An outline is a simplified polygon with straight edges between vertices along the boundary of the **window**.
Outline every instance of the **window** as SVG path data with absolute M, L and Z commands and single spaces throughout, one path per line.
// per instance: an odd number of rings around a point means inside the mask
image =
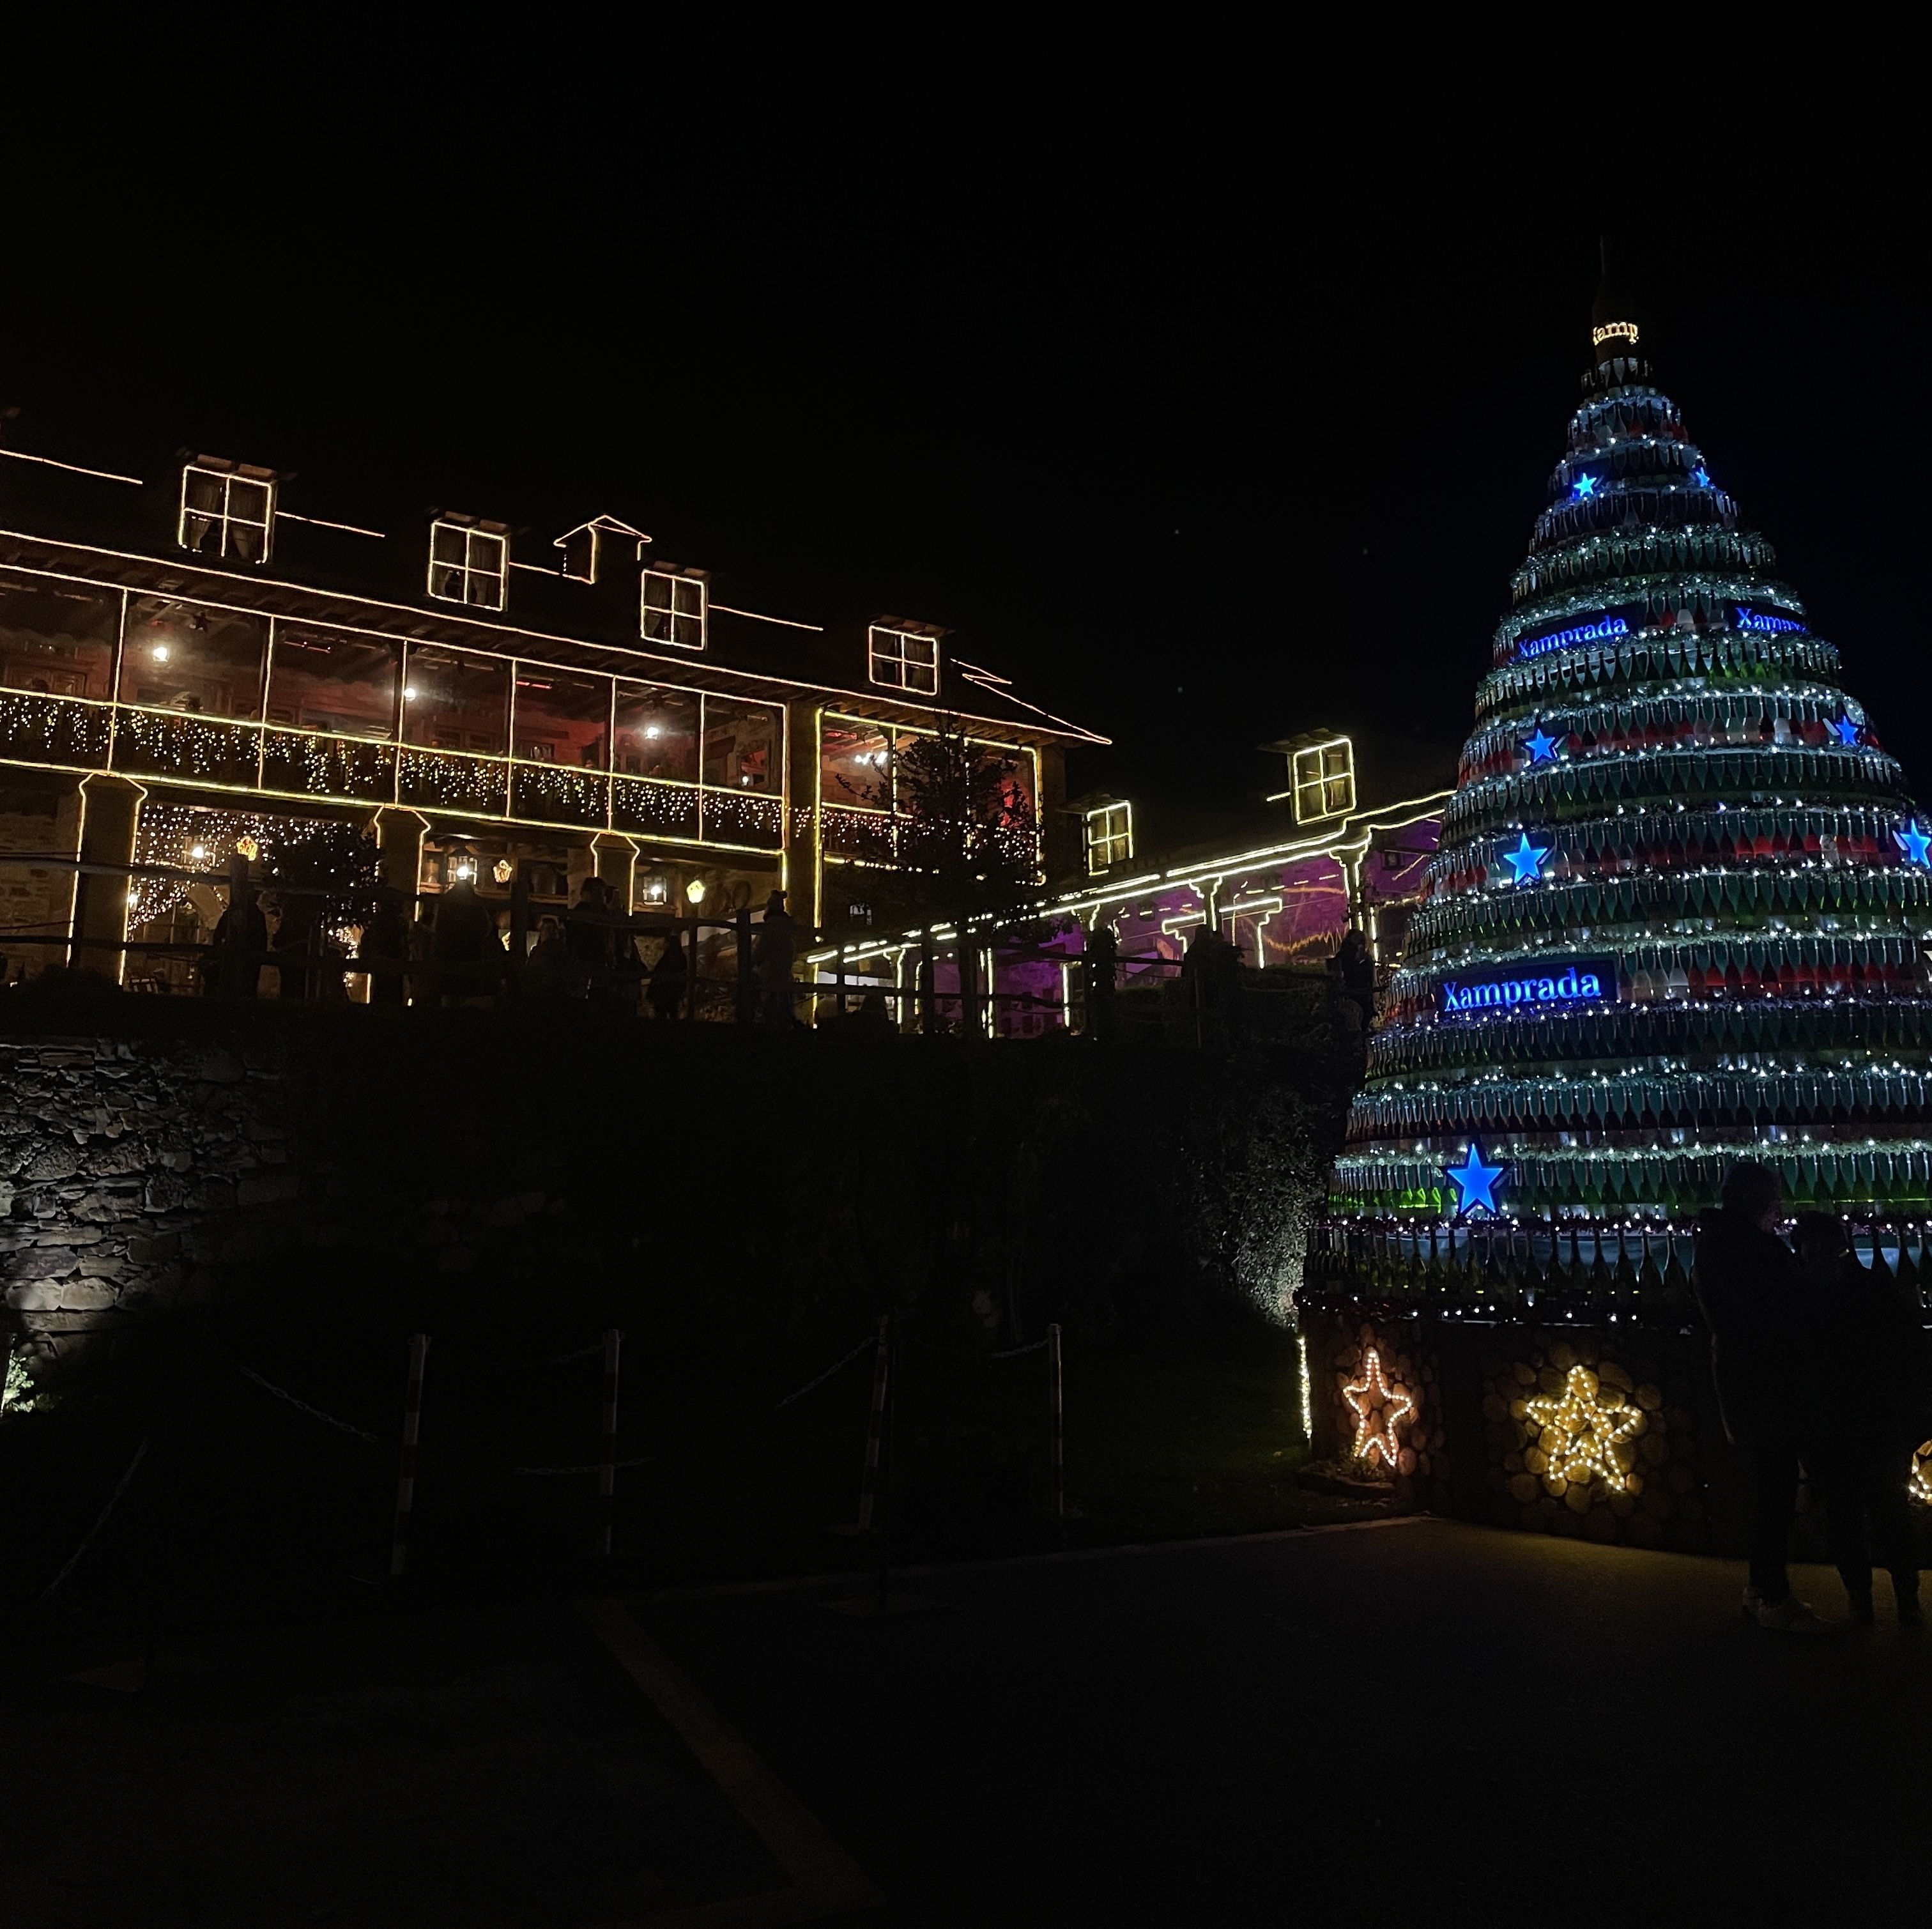
M 154 596 L 137 596 L 130 600 L 118 691 L 121 702 L 225 719 L 254 720 L 262 715 L 263 671 L 267 654 L 268 622 L 260 616 Z
M 505 608 L 507 566 L 507 532 L 500 525 L 440 520 L 432 525 L 428 589 L 430 596 L 494 610 Z
M 271 471 L 213 463 L 204 458 L 184 467 L 178 536 L 180 546 L 192 554 L 256 564 L 266 562 L 269 552 L 274 511 L 274 481 Z
M 644 569 L 641 579 L 640 634 L 644 641 L 701 650 L 706 642 L 707 580 L 701 573 L 668 568 Z
M 1129 861 L 1132 855 L 1131 804 L 1126 801 L 1106 802 L 1087 812 L 1084 818 L 1087 869 L 1089 875 L 1099 875 L 1117 863 Z
M 364 636 L 350 636 L 284 624 L 276 632 L 268 678 L 268 714 L 271 722 L 329 734 L 382 740 L 393 736 L 402 652 L 398 643 Z
M 939 686 L 939 632 L 922 626 L 903 627 L 874 624 L 868 628 L 868 672 L 871 682 L 919 694 L 937 694 Z
M 699 773 L 700 701 L 694 694 L 620 681 L 617 688 L 616 712 L 616 770 L 621 773 L 643 778 L 688 782 L 696 782 Z
M 611 686 L 608 680 L 524 662 L 518 665 L 514 683 L 514 754 L 520 758 L 597 770 L 605 768 Z
M 1294 749 L 1292 754 L 1293 797 L 1297 822 L 1306 822 L 1340 814 L 1354 808 L 1355 796 L 1352 743 L 1347 737 L 1340 737 Z
M 779 712 L 773 708 L 706 696 L 704 708 L 703 780 L 706 784 L 736 790 L 768 790 L 777 788 Z
M 426 645 L 411 645 L 408 654 L 404 696 L 404 742 L 410 746 L 500 755 L 505 752 L 511 666 L 507 661 Z

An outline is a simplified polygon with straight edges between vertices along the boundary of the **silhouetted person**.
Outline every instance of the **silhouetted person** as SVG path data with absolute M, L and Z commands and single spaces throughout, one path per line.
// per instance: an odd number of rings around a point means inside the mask
M 371 916 L 363 928 L 357 959 L 368 967 L 369 999 L 371 1004 L 397 1007 L 406 1003 L 406 966 L 410 956 L 410 923 L 398 893 L 386 888 L 379 892 Z
M 685 1000 L 689 980 L 688 964 L 680 933 L 674 929 L 664 939 L 662 952 L 650 970 L 647 982 L 647 996 L 654 1015 L 659 1019 L 676 1019 Z
M 561 923 L 556 916 L 545 914 L 538 921 L 535 943 L 529 956 L 529 968 L 537 989 L 548 996 L 565 995 L 568 992 L 572 977 L 570 956 Z
M 471 879 L 460 876 L 438 898 L 431 957 L 436 970 L 440 994 L 446 1000 L 476 995 L 488 988 L 495 974 L 490 970 L 492 950 L 500 957 L 494 912 L 479 899 Z
M 795 923 L 785 908 L 784 892 L 775 890 L 770 894 L 753 949 L 752 968 L 760 984 L 761 1022 L 775 1028 L 789 1029 L 793 1023 L 793 975 L 796 936 Z
M 1805 1450 L 1807 1468 L 1825 1502 L 1833 1556 L 1857 1621 L 1873 1620 L 1872 1560 L 1874 1552 L 1890 1574 L 1900 1623 L 1922 1624 L 1916 1532 L 1905 1489 L 1916 1448 L 1928 1437 L 1928 1358 L 1919 1310 L 1876 1257 L 1869 1270 L 1852 1252 L 1844 1222 L 1834 1215 L 1807 1212 L 1796 1221 L 1798 1256 L 1810 1302 L 1813 1362 L 1818 1377 L 1819 1422 Z
M 1814 1379 L 1805 1358 L 1807 1301 L 1797 1262 L 1773 1229 L 1784 1213 L 1784 1190 L 1775 1170 L 1740 1160 L 1726 1173 L 1721 1209 L 1704 1216 L 1696 1233 L 1694 1284 L 1711 1334 L 1714 1376 L 1727 1435 L 1741 1455 L 1748 1492 L 1749 1576 L 1743 1594 L 1743 1610 L 1761 1625 L 1778 1631 L 1816 1634 L 1832 1627 L 1791 1592 L 1785 1568 L 1802 1443 L 1811 1424 Z
M 1334 956 L 1340 994 L 1354 1004 L 1360 1014 L 1361 1029 L 1366 1032 L 1372 1028 L 1375 1013 L 1375 966 L 1366 939 L 1359 929 L 1352 927 L 1345 934 Z
M 319 934 L 320 903 L 318 898 L 305 895 L 282 895 L 274 950 L 269 961 L 278 968 L 280 998 L 306 1002 L 313 994 L 311 948 Z
M 882 1038 L 894 1035 L 895 1026 L 888 1010 L 884 991 L 875 986 L 866 991 L 858 1006 L 844 1022 L 853 1036 L 872 1038 Z
M 1082 962 L 1085 999 L 1085 1028 L 1088 1035 L 1100 1040 L 1112 1040 L 1116 1034 L 1116 998 L 1118 951 L 1118 938 L 1113 928 L 1096 918 L 1085 940 Z
M 607 989 L 614 957 L 607 887 L 602 880 L 593 876 L 583 880 L 578 902 L 566 914 L 566 939 L 572 969 L 574 996 L 596 995 Z
M 260 970 L 268 946 L 266 919 L 260 906 L 259 894 L 252 885 L 244 885 L 233 894 L 214 928 L 209 956 L 209 984 L 217 994 L 225 996 L 253 998 L 257 994 Z

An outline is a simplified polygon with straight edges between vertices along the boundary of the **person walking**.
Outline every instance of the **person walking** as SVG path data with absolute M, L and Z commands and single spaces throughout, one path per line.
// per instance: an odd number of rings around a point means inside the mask
M 1901 1626 L 1922 1626 L 1916 1532 L 1906 1492 L 1915 1449 L 1929 1436 L 1927 1343 L 1918 1312 L 1876 1257 L 1869 1270 L 1852 1252 L 1843 1219 L 1824 1213 L 1806 1213 L 1796 1222 L 1798 1257 L 1810 1299 L 1814 1361 L 1819 1379 L 1818 1426 L 1806 1453 L 1806 1467 L 1824 1500 L 1833 1556 L 1857 1623 L 1874 1621 L 1872 1566 L 1874 1552 L 1890 1574 L 1897 1619 Z
M 1747 1490 L 1748 1574 L 1742 1597 L 1743 1612 L 1768 1630 L 1798 1634 L 1821 1634 L 1836 1627 L 1792 1593 L 1786 1568 L 1798 1483 L 1801 1445 L 1816 1406 L 1804 1360 L 1805 1296 L 1796 1261 L 1774 1231 L 1785 1210 L 1783 1184 L 1775 1169 L 1741 1160 L 1725 1174 L 1720 1209 L 1705 1216 L 1696 1233 L 1694 1287 L 1711 1334 L 1714 1378 L 1727 1436 L 1741 1456 Z
M 204 970 L 208 975 L 206 980 L 219 996 L 255 998 L 258 994 L 260 973 L 268 950 L 268 927 L 254 886 L 244 883 L 235 892 L 215 925 Z

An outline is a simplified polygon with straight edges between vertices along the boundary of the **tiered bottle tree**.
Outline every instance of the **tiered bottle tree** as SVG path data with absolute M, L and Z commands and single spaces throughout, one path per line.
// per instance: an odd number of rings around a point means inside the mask
M 1838 1209 L 1875 1228 L 1903 1261 L 1932 1197 L 1925 934 L 1932 927 L 1932 830 L 1796 595 L 1776 578 L 1771 545 L 1747 531 L 1642 360 L 1600 351 L 1496 640 L 1423 906 L 1414 917 L 1335 1177 L 1326 1264 L 1410 1284 L 1471 1244 L 1531 1269 L 1682 1265 L 1683 1238 L 1741 1154 L 1776 1163 L 1794 1207 Z

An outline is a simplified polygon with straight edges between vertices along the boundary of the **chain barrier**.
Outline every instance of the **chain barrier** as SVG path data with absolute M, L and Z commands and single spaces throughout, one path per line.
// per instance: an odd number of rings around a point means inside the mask
M 1043 1339 L 1037 1342 L 995 1352 L 987 1356 L 991 1360 L 1016 1357 L 1046 1349 L 1052 1343 L 1049 1339 Z
M 149 1438 L 142 1438 L 130 1463 L 90 1530 L 59 1571 L 37 1599 L 36 1606 L 45 1606 L 68 1577 L 99 1536 L 146 1456 L 150 1443 Z
M 374 1433 L 358 1427 L 305 1402 L 266 1379 L 249 1366 L 238 1364 L 238 1370 L 243 1376 L 270 1394 L 307 1414 L 349 1435 L 374 1445 L 379 1437 Z
M 558 1366 L 568 1364 L 601 1353 L 604 1346 L 602 1338 L 588 1345 L 571 1352 L 550 1357 L 541 1363 L 546 1366 Z
M 868 1348 L 878 1344 L 877 1335 L 868 1335 L 842 1357 L 814 1378 L 775 1404 L 772 1412 L 781 1411 L 814 1390 Z

